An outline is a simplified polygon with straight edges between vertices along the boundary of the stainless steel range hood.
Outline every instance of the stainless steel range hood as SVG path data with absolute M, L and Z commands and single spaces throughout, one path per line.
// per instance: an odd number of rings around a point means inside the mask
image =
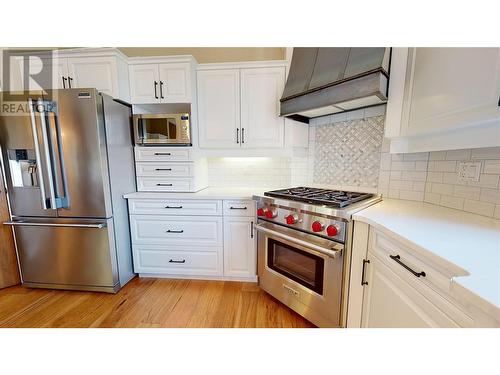
M 288 77 L 281 100 L 281 106 L 280 115 L 308 123 L 310 118 L 381 104 L 387 102 L 387 93 L 389 73 L 390 48 L 294 48 Z

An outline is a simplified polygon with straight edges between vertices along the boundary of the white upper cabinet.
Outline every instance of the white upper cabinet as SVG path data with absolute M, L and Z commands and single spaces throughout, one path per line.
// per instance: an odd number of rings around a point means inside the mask
M 190 68 L 189 64 L 180 63 L 159 64 L 160 90 L 160 96 L 163 102 L 170 103 L 187 103 L 191 102 L 191 83 Z
M 393 53 L 390 86 L 390 95 L 387 109 L 386 136 L 394 138 L 391 144 L 391 152 L 401 152 L 434 151 L 432 150 L 500 146 L 500 48 L 394 48 Z
M 157 64 L 138 64 L 129 66 L 130 87 L 131 97 L 131 102 L 135 104 L 159 102 L 159 73 Z
M 10 68 L 18 71 L 15 77 L 12 81 L 10 90 L 24 90 L 86 88 L 95 88 L 99 91 L 114 97 L 129 101 L 129 95 L 127 62 L 119 52 L 113 49 L 81 49 L 77 50 L 66 50 L 58 51 L 52 55 L 46 53 L 47 57 L 27 56 L 29 61 L 29 81 L 25 83 L 25 79 L 23 72 L 26 58 L 17 58 L 18 66 Z
M 245 69 L 241 69 L 241 146 L 248 148 L 282 147 L 284 140 L 284 118 L 279 116 L 279 100 L 283 91 L 285 80 L 285 67 L 277 67 L 275 68 L 267 68 Z
M 284 148 L 284 119 L 279 117 L 279 99 L 282 93 L 285 81 L 285 66 L 264 67 L 229 69 L 230 68 L 198 70 L 197 75 L 197 85 L 199 136 L 199 143 L 201 148 L 221 149 L 259 149 Z
M 192 64 L 189 62 L 171 62 L 159 63 L 153 59 L 154 63 L 144 63 L 139 61 L 129 65 L 131 100 L 132 104 L 169 103 L 190 103 L 192 100 L 192 87 L 191 78 Z M 143 60 L 146 62 L 150 60 Z
M 70 88 L 96 88 L 97 90 L 114 97 L 118 97 L 119 95 L 116 59 L 112 57 L 84 57 L 80 58 L 69 58 L 68 61 L 69 82 Z
M 205 70 L 197 72 L 198 117 L 199 135 L 199 143 L 202 148 L 240 148 L 240 83 L 239 76 L 240 74 L 238 69 L 225 69 L 223 70 Z

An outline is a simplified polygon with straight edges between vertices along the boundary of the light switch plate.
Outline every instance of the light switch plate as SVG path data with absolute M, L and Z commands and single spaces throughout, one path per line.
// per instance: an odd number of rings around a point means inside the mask
M 469 181 L 478 182 L 479 180 L 481 168 L 481 162 L 459 162 L 458 169 L 458 174 L 459 180 L 464 181 Z

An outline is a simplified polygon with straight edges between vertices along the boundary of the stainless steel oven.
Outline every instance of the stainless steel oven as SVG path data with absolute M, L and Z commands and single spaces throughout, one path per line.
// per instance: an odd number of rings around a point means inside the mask
M 191 146 L 190 121 L 190 113 L 163 114 L 137 114 L 133 116 L 133 124 L 135 144 L 143 146 L 166 146 L 170 145 Z
M 259 219 L 259 223 L 256 227 L 258 235 L 258 270 L 260 287 L 313 323 L 322 327 L 340 327 L 343 261 L 343 244 Z

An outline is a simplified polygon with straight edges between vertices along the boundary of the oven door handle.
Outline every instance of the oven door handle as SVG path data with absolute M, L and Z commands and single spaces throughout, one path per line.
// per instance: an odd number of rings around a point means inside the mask
M 271 235 L 277 237 L 287 240 L 302 246 L 318 252 L 322 254 L 335 259 L 342 255 L 342 249 L 336 249 L 334 250 L 325 248 L 308 242 L 288 235 L 283 233 L 272 230 L 260 225 L 255 225 L 255 229 L 257 230 Z

